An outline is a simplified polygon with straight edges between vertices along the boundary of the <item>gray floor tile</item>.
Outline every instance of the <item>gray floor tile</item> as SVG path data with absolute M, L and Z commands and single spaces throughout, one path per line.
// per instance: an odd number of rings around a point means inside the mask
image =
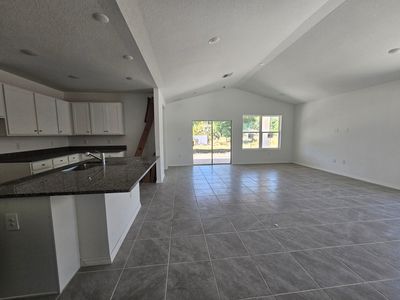
M 202 219 L 203 226 L 205 234 L 218 233 L 224 233 L 235 232 L 235 229 L 232 224 L 227 218 L 223 217 L 220 217 L 216 218 L 208 218 Z
M 199 235 L 203 234 L 203 232 L 202 225 L 200 220 L 182 219 L 176 219 L 178 220 L 173 220 L 172 225 L 172 236 L 177 237 L 175 236 L 195 235 Z
M 309 250 L 307 251 L 295 252 L 291 254 L 303 267 L 321 287 L 328 287 L 348 284 L 357 283 L 363 280 L 360 278 L 341 262 L 330 255 L 326 251 L 320 250 Z
M 289 227 L 294 227 L 310 225 L 316 225 L 321 223 L 313 217 L 309 212 L 298 212 L 296 213 L 279 213 L 273 214 L 257 215 L 257 218 L 268 228 L 276 228 L 277 224 L 280 228 Z
M 362 247 L 374 255 L 381 258 L 386 258 L 388 262 L 389 263 L 395 267 L 395 268 L 400 269 L 400 242 L 398 241 L 394 241 L 390 242 L 364 245 Z
M 314 291 L 302 292 L 290 294 L 278 296 L 275 296 L 276 300 L 331 300 L 327 294 L 322 290 L 318 290 Z M 344 300 L 351 300 L 349 299 L 341 299 Z
M 400 271 L 396 269 L 387 262 L 387 258 L 383 257 L 378 257 L 371 254 L 366 250 L 359 246 L 346 246 L 348 247 L 343 247 L 328 249 L 326 251 L 333 256 L 341 261 L 345 264 L 362 278 L 367 281 L 372 281 L 376 280 L 389 279 L 393 278 L 400 277 Z
M 169 268 L 167 290 L 167 299 L 170 300 L 185 299 L 198 300 L 211 299 L 209 300 L 218 299 L 218 293 L 210 262 L 196 262 L 192 263 L 171 264 Z
M 372 283 L 372 286 L 385 296 L 388 300 L 400 300 L 400 278 L 395 280 L 382 281 L 378 282 Z
M 94 299 L 110 299 L 114 288 L 122 271 L 123 270 L 113 270 L 111 271 L 103 271 L 83 273 L 77 273 L 62 293 L 59 298 L 61 300 L 66 300 L 85 299 L 89 300 Z
M 133 244 L 133 240 L 129 240 L 125 239 L 120 248 L 112 264 L 103 265 L 95 266 L 81 267 L 79 271 L 79 272 L 83 272 L 101 270 L 105 270 L 120 269 L 124 267 L 130 253 Z
M 112 299 L 144 299 L 151 300 L 164 299 L 165 294 L 165 290 L 167 270 L 167 266 L 153 266 L 149 267 L 130 268 L 123 271 L 121 278 L 116 288 L 114 295 Z
M 318 288 L 318 287 L 314 281 L 295 260 L 290 254 L 284 253 L 286 254 L 276 254 L 257 256 L 253 258 L 256 263 L 273 294 L 294 292 Z
M 238 233 L 240 238 L 251 255 L 274 253 L 284 251 L 284 249 L 275 237 L 267 230 L 260 230 L 256 231 L 246 231 Z
M 205 260 L 209 260 L 207 248 L 204 236 L 183 236 L 185 237 L 172 238 L 171 242 L 170 257 L 170 263 L 181 262 L 188 262 Z
M 239 237 L 236 233 L 228 233 L 224 234 L 218 234 L 206 235 L 206 238 L 208 245 L 210 253 L 212 259 L 232 257 L 243 256 L 249 255 L 246 249 L 241 241 Z
M 144 221 L 142 225 L 141 229 L 138 236 L 139 239 L 160 238 L 168 238 L 170 237 L 171 227 L 171 222 L 169 221 Z
M 185 206 L 183 207 L 179 206 L 175 206 L 174 209 L 173 219 L 190 219 L 199 220 L 200 218 L 200 214 L 197 208 L 198 207 L 194 208 Z
M 255 264 L 251 258 L 244 257 L 242 258 L 236 258 L 217 260 L 213 261 L 213 268 L 217 281 L 221 299 L 235 299 L 271 295 L 270 291 L 266 285 Z
M 384 296 L 375 290 L 371 285 L 367 284 L 361 284 L 359 285 L 354 285 L 327 289 L 323 290 L 329 295 L 329 297 L 333 300 L 351 299 L 352 300 L 386 300 Z
M 147 240 L 137 240 L 134 245 L 132 249 L 130 257 L 128 258 L 127 267 L 132 267 L 150 265 L 167 264 L 168 259 L 169 247 L 169 239 L 149 239 Z
M 311 236 L 307 228 L 289 228 L 285 229 L 270 230 L 276 239 L 288 250 L 300 250 L 305 249 L 320 248 L 325 246 L 321 241 L 315 239 L 315 237 Z
M 227 217 L 230 222 L 231 220 L 231 222 L 237 231 L 243 231 L 250 230 L 263 229 L 265 226 L 257 219 L 255 215 L 251 214 L 242 214 L 238 215 L 231 215 Z

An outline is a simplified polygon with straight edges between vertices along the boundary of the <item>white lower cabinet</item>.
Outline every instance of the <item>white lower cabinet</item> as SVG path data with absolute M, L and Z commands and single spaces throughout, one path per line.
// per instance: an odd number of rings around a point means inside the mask
M 51 159 L 47 159 L 49 160 L 45 160 L 34 162 L 32 162 L 31 165 L 32 174 L 36 174 L 51 170 L 52 168 L 53 170 L 53 160 Z

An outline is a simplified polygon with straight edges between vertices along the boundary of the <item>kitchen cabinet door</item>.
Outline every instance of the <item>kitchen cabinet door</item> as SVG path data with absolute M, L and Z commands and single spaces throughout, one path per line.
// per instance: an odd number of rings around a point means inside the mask
M 58 131 L 57 114 L 55 98 L 35 93 L 35 100 L 36 112 L 38 128 L 39 135 L 58 135 Z
M 106 103 L 105 108 L 105 116 L 106 130 L 110 133 L 108 134 L 117 135 L 122 135 L 124 134 L 123 113 L 123 107 L 122 103 Z
M 57 99 L 56 100 L 57 113 L 58 125 L 58 134 L 61 135 L 72 135 L 73 132 L 72 119 L 71 104 L 68 102 L 63 100 Z
M 91 120 L 92 134 L 97 135 L 106 135 L 110 133 L 106 124 L 106 111 L 105 106 L 106 108 L 106 103 L 90 103 L 90 112 Z
M 90 115 L 89 104 L 86 102 L 73 102 L 75 103 L 71 103 L 72 107 L 73 118 L 74 132 L 75 135 L 90 135 L 91 133 L 91 126 Z
M 4 84 L 4 93 L 6 112 L 7 123 L 8 131 L 8 135 L 15 136 L 24 136 L 37 135 L 38 133 L 36 116 L 35 109 L 35 105 L 34 96 L 33 92 L 32 92 L 8 85 Z

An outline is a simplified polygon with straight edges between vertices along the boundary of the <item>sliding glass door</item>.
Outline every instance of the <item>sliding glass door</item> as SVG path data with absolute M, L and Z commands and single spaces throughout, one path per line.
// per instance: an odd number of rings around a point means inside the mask
M 209 121 L 211 120 L 197 120 L 192 122 L 192 134 L 193 156 L 193 164 L 197 165 L 206 164 L 231 164 L 231 146 L 232 126 L 231 121 L 219 120 Z

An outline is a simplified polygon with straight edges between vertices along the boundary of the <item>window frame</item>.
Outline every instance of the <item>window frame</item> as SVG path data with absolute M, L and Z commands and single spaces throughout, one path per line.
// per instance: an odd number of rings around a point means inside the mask
M 281 148 L 282 136 L 282 123 L 283 115 L 279 114 L 266 115 L 250 114 L 243 114 L 242 117 L 242 131 L 241 135 L 242 137 L 241 146 L 242 150 L 280 150 Z M 263 117 L 279 117 L 279 130 L 277 131 L 263 131 L 262 126 L 262 121 Z M 258 132 L 254 131 L 255 132 L 245 131 L 244 130 L 244 117 L 246 116 L 254 116 L 259 117 L 259 128 Z M 264 133 L 268 134 L 269 133 L 278 133 L 279 137 L 278 146 L 277 148 L 263 147 L 262 148 L 263 140 L 263 135 Z M 259 135 L 258 147 L 256 148 L 247 148 L 243 147 L 243 134 L 244 134 L 248 133 L 254 133 Z

